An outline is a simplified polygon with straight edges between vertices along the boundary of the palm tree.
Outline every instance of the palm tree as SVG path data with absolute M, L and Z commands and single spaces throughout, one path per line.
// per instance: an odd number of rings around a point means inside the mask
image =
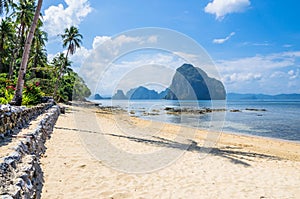
M 14 11 L 11 15 L 11 17 L 15 19 L 17 25 L 18 33 L 18 40 L 19 45 L 18 50 L 19 48 L 18 56 L 22 57 L 21 56 L 22 54 L 22 50 L 24 46 L 26 37 L 28 34 L 29 29 L 32 23 L 35 11 L 35 2 L 31 0 L 19 0 L 19 4 L 13 3 L 12 6 L 14 10 Z
M 10 5 L 11 6 L 13 2 L 13 0 L 0 0 L 0 15 L 2 15 L 5 9 L 6 13 L 8 13 Z
M 71 63 L 68 59 L 67 61 L 66 58 L 64 54 L 65 53 L 60 53 L 54 57 L 51 63 L 51 64 L 54 68 L 54 75 L 58 80 L 58 78 L 61 72 L 61 77 L 65 74 L 66 68 L 71 65 Z M 57 85 L 57 80 L 55 82 Z M 64 66 L 64 68 L 61 67 Z
M 13 26 L 10 20 L 6 18 L 4 20 L 3 18 L 0 24 L 0 73 L 3 72 L 4 66 L 3 61 L 4 63 L 4 59 L 9 57 L 8 54 L 9 49 L 8 49 L 11 45 L 14 35 L 14 31 Z
M 33 40 L 33 48 L 32 52 L 33 56 L 30 59 L 31 64 L 30 64 L 33 69 L 37 68 L 39 66 L 43 67 L 44 66 L 47 64 L 47 55 L 45 47 L 46 43 L 48 40 L 48 36 L 46 32 L 41 30 L 41 29 L 36 28 L 35 36 Z
M 34 17 L 26 40 L 24 49 L 22 57 L 22 60 L 19 71 L 15 94 L 11 102 L 11 104 L 19 106 L 22 104 L 22 93 L 24 85 L 24 83 L 27 67 L 31 45 L 37 25 L 40 15 L 41 8 L 43 0 L 38 0 L 38 3 L 36 8 Z
M 0 73 L 2 72 L 3 66 L 2 57 L 3 59 L 4 43 L 5 37 L 9 37 L 12 29 L 11 30 L 11 25 L 7 19 L 2 19 L 0 27 L 1 38 L 0 39 Z M 4 10 L 6 13 L 6 15 L 9 11 L 9 7 L 13 4 L 13 0 L 0 0 L 0 15 L 4 14 Z
M 67 65 L 68 57 L 69 54 L 73 55 L 76 51 L 77 48 L 80 48 L 80 44 L 82 44 L 82 39 L 83 37 L 79 32 L 78 28 L 74 27 L 76 26 L 71 26 L 68 30 L 68 28 L 65 29 L 65 33 L 61 35 L 61 36 L 63 40 L 63 47 L 66 48 L 67 46 L 67 52 L 65 57 L 65 61 L 61 67 L 59 72 L 57 82 L 55 86 L 54 95 L 55 99 L 57 96 L 57 91 L 59 86 L 63 71 L 66 65 Z

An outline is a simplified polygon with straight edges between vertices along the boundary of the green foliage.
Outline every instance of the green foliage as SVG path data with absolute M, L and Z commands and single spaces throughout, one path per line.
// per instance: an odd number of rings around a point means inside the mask
M 83 38 L 76 27 L 72 26 L 65 29 L 65 33 L 61 35 L 63 47 L 67 47 L 67 54 L 61 53 L 54 58 L 52 62 L 48 63 L 47 56 L 46 43 L 48 39 L 47 33 L 42 30 L 43 22 L 39 19 L 29 55 L 29 59 L 27 71 L 25 77 L 25 86 L 23 89 L 23 105 L 33 105 L 40 102 L 41 97 L 46 96 L 52 96 L 56 87 L 58 87 L 58 94 L 60 101 L 68 101 L 73 99 L 78 100 L 82 100 L 90 95 L 91 92 L 82 79 L 74 72 L 70 69 L 71 63 L 67 56 L 74 54 L 77 48 L 79 48 Z M 34 16 L 36 5 L 36 1 L 26 0 L 19 1 L 5 0 L 0 0 L 0 16 L 2 19 L 0 22 L 0 104 L 10 103 L 14 95 L 19 68 L 20 68 L 25 41 Z
M 91 95 L 91 93 L 89 89 L 84 82 L 82 78 L 79 77 L 77 73 L 76 73 L 71 70 L 69 70 L 67 75 L 65 75 L 63 76 L 61 82 L 62 80 L 61 86 L 58 91 L 59 101 L 64 101 L 79 100 L 83 100 L 87 97 Z
M 37 82 L 35 83 L 30 83 L 25 86 L 23 90 L 23 99 L 22 104 L 25 105 L 35 105 L 39 103 L 40 103 L 41 99 L 45 94 L 41 91 L 40 84 L 41 83 Z
M 2 74 L 4 73 L 0 74 L 0 104 L 7 104 L 13 97 L 14 92 L 15 88 L 14 86 L 14 82 L 7 80 L 7 74 Z
M 13 94 L 12 90 L 13 91 L 12 89 L 7 89 L 1 88 L 0 91 L 1 95 L 0 100 L 0 104 L 6 104 L 12 100 L 14 92 Z
M 23 90 L 23 105 L 34 105 L 40 103 L 41 99 L 41 97 L 45 96 L 45 94 L 42 90 L 39 82 L 38 79 L 33 79 L 29 81 L 28 81 L 25 86 Z M 12 99 L 14 95 L 15 89 L 15 82 L 7 79 L 7 74 L 2 73 L 1 75 L 0 73 L 0 104 L 5 104 L 9 103 Z

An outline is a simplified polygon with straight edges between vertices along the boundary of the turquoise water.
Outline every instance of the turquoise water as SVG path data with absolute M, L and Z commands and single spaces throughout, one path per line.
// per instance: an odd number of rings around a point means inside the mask
M 285 140 L 300 141 L 300 101 L 260 101 L 256 100 L 228 101 L 183 101 L 183 102 L 164 100 L 112 100 L 98 100 L 94 102 L 100 103 L 104 106 L 118 106 L 127 111 L 133 115 L 146 119 L 184 125 L 202 129 L 221 130 L 229 132 L 247 134 L 259 136 L 283 139 Z M 217 112 L 202 114 L 169 114 L 165 111 L 165 107 L 197 109 L 210 108 L 214 109 L 221 108 L 226 108 L 226 111 Z M 266 111 L 251 111 L 245 109 L 266 109 Z M 240 110 L 240 112 L 232 112 L 229 110 Z

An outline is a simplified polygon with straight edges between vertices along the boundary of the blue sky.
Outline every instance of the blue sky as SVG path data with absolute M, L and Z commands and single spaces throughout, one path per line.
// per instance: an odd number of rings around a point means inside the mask
M 276 94 L 281 93 L 300 93 L 300 19 L 300 2 L 296 0 L 288 0 L 284 1 L 276 0 L 192 0 L 185 1 L 179 0 L 153 0 L 149 1 L 137 0 L 54 0 L 50 1 L 44 1 L 43 12 L 45 23 L 45 29 L 50 33 L 47 47 L 50 58 L 58 52 L 63 51 L 60 40 L 57 34 L 62 33 L 63 29 L 71 25 L 77 26 L 84 37 L 82 48 L 72 57 L 74 69 L 80 72 L 80 68 L 92 65 L 88 70 L 94 70 L 94 73 L 107 75 L 103 72 L 103 65 L 95 64 L 94 59 L 101 62 L 97 54 L 102 53 L 101 58 L 106 59 L 102 56 L 122 45 L 126 45 L 137 40 L 120 37 L 123 43 L 116 44 L 115 39 L 125 31 L 137 28 L 150 27 L 156 27 L 165 28 L 177 31 L 194 40 L 206 50 L 213 60 L 216 68 L 220 74 L 219 77 L 226 86 L 227 92 Z M 114 86 L 102 86 L 92 87 L 93 92 L 103 92 L 107 96 Z M 114 65 L 125 68 L 124 64 L 132 65 L 138 61 L 132 56 L 128 56 L 127 60 Z M 169 59 L 170 63 L 163 61 L 157 64 L 168 64 L 174 67 L 181 63 L 177 57 Z M 158 57 L 151 52 L 152 57 L 148 54 L 138 56 L 145 63 Z M 83 69 L 82 75 L 89 84 L 96 84 L 98 76 L 94 77 L 94 82 L 88 82 L 92 73 L 86 74 Z M 157 52 L 162 57 L 166 55 L 165 59 L 172 54 Z M 105 41 L 109 41 L 99 50 L 98 46 Z M 133 69 L 128 66 L 127 70 Z M 108 77 L 113 79 L 113 75 Z M 155 38 L 156 34 L 151 36 Z M 116 74 L 118 70 L 113 73 Z

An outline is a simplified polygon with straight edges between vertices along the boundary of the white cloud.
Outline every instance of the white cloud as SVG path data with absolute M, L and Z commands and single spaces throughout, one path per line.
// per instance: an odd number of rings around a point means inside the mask
M 262 79 L 262 74 L 258 73 L 253 73 L 249 72 L 251 73 L 235 73 L 224 75 L 222 79 L 224 83 L 230 84 L 233 83 L 239 82 L 239 83 L 247 81 L 257 81 Z
M 136 69 L 145 65 L 156 65 L 163 64 L 167 65 L 173 62 L 178 61 L 171 56 L 167 56 L 163 54 L 157 53 L 147 56 L 143 54 L 139 55 L 138 50 L 143 48 L 144 45 L 156 43 L 157 41 L 157 36 L 151 35 L 139 37 L 140 36 L 130 36 L 123 34 L 116 37 L 102 36 L 96 36 L 93 42 L 92 49 L 86 49 L 84 48 L 78 49 L 71 59 L 75 68 L 82 66 L 80 70 L 78 70 L 79 74 L 83 77 L 92 92 L 99 92 L 104 95 L 111 95 L 113 90 L 118 86 L 121 88 L 126 90 L 131 84 L 141 80 L 144 76 L 141 71 Z M 119 84 L 123 77 L 132 70 L 136 77 L 136 81 L 126 82 L 122 81 L 121 85 Z M 162 80 L 164 76 L 156 76 L 155 77 Z M 133 56 L 136 51 L 131 49 L 137 49 L 137 53 Z M 128 60 L 124 59 L 129 56 Z
M 294 75 L 294 70 L 290 70 L 289 72 L 288 70 L 288 74 L 291 76 Z
M 64 29 L 70 27 L 71 25 L 78 26 L 81 22 L 92 10 L 92 8 L 91 8 L 88 0 L 64 0 L 67 5 L 66 9 L 62 4 L 60 4 L 56 6 L 51 6 L 45 10 L 45 15 L 43 16 L 44 22 L 44 27 L 45 29 L 48 33 L 50 37 L 52 36 L 56 36 L 59 34 L 63 33 Z
M 87 59 L 90 54 L 90 50 L 87 49 L 83 47 L 77 49 L 75 54 L 71 56 L 70 55 L 70 59 L 72 62 L 72 68 L 77 72 L 83 63 L 84 63 L 85 59 Z
M 292 51 L 290 52 L 284 52 L 271 54 L 263 56 L 261 55 L 257 55 L 252 57 L 248 57 L 229 60 L 219 60 L 215 62 L 217 66 L 220 71 L 222 79 L 226 86 L 229 92 L 239 92 L 243 93 L 247 92 L 276 94 L 277 93 L 292 93 L 297 91 L 296 83 L 300 86 L 300 70 L 298 66 L 300 61 L 300 51 Z M 287 86 L 292 85 L 294 86 Z
M 276 53 L 263 56 L 261 55 L 257 55 L 252 57 L 248 57 L 236 59 L 228 60 L 217 60 L 216 63 L 217 65 L 223 73 L 235 72 L 252 71 L 268 71 L 276 69 L 278 69 L 290 66 L 294 66 L 296 62 L 300 57 L 300 51 L 296 51 L 292 52 L 288 52 Z
M 93 41 L 92 47 L 94 48 L 92 49 L 95 49 L 100 45 L 109 40 L 111 40 L 111 37 L 107 36 L 96 36 Z
M 216 39 L 213 40 L 213 43 L 218 44 L 222 44 L 228 40 L 233 36 L 235 35 L 235 32 L 231 32 L 226 38 Z
M 292 70 L 288 71 L 289 79 L 293 80 L 294 79 L 298 78 L 300 73 L 300 70 L 297 68 L 296 70 Z
M 241 12 L 243 12 L 246 8 L 250 6 L 250 0 L 213 0 L 212 2 L 208 3 L 206 7 L 205 8 L 205 12 L 207 13 L 214 14 L 216 15 L 216 19 L 221 20 L 225 17 L 225 15 L 232 13 Z
M 271 73 L 270 78 L 282 78 L 286 76 L 286 73 L 281 71 L 274 71 L 276 72 L 272 72 L 272 75 Z
M 156 35 L 153 35 L 149 37 L 148 40 L 149 43 L 156 43 L 158 38 L 157 37 Z

